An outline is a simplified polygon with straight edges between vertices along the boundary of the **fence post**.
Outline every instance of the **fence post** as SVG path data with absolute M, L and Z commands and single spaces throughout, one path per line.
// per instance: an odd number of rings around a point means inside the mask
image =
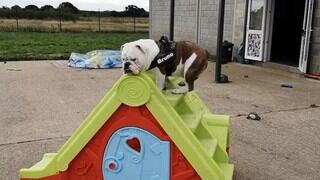
M 101 14 L 100 13 L 100 9 L 98 12 L 98 32 L 101 32 L 100 25 L 101 22 L 100 21 Z
M 59 7 L 59 31 L 62 32 L 62 25 L 61 20 L 62 22 L 61 17 L 61 7 Z
M 133 19 L 134 23 L 133 21 L 134 29 L 134 34 L 136 31 L 136 21 L 135 14 L 135 10 L 133 10 Z
M 19 19 L 18 14 L 18 8 L 15 8 L 16 18 L 16 30 L 18 33 L 19 29 L 19 24 L 18 17 Z

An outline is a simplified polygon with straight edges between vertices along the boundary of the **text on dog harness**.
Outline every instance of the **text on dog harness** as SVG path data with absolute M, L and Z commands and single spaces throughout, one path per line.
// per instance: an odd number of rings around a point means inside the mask
M 163 58 L 158 59 L 157 62 L 159 64 L 160 64 L 168 60 L 174 56 L 174 53 L 171 53 L 169 54 Z

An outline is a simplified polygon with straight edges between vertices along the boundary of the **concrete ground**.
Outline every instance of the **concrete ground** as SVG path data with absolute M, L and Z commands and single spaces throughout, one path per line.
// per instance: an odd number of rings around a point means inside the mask
M 305 79 L 299 75 L 277 70 L 248 65 L 232 64 L 224 65 L 223 70 L 233 82 L 229 84 L 213 84 L 213 77 L 214 65 L 210 64 L 207 70 L 196 83 L 196 89 L 204 101 L 213 112 L 219 114 L 227 114 L 232 116 L 231 156 L 231 160 L 235 165 L 235 180 L 316 180 L 320 179 L 320 82 Z M 83 70 L 67 68 L 65 61 L 44 61 L 40 62 L 9 62 L 0 66 L 0 179 L 5 180 L 17 179 L 19 168 L 30 167 L 41 159 L 43 154 L 47 152 L 56 152 L 64 143 L 104 95 L 120 77 L 122 73 L 120 69 L 104 70 Z M 261 121 L 246 120 L 246 115 L 251 112 L 256 112 L 262 117 Z M 279 87 L 281 83 L 288 83 L 293 85 L 292 89 Z

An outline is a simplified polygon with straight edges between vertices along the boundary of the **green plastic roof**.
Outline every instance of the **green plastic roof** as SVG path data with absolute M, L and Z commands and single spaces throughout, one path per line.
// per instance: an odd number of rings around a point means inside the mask
M 67 170 L 69 164 L 106 122 L 122 103 L 134 107 L 145 105 L 176 145 L 203 180 L 231 180 L 233 172 L 233 165 L 228 163 L 229 159 L 226 151 L 229 141 L 229 116 L 217 115 L 210 114 L 209 110 L 194 91 L 188 93 L 184 95 L 174 95 L 167 91 L 163 92 L 159 91 L 152 79 L 149 75 L 143 73 L 138 76 L 133 76 L 123 75 L 120 79 L 104 97 L 101 101 L 69 139 L 57 153 L 45 154 L 42 160 L 29 169 L 20 169 L 20 178 L 39 178 L 51 176 L 63 171 Z M 171 78 L 172 87 L 180 81 L 176 78 Z

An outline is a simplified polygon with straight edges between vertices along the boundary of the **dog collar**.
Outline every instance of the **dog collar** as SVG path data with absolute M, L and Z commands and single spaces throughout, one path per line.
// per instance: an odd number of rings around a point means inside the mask
M 172 42 L 170 42 L 166 44 L 160 42 L 156 42 L 160 50 L 160 51 L 158 54 L 151 63 L 151 64 L 148 69 L 148 70 L 152 69 L 156 67 L 160 67 L 160 66 L 164 65 L 167 67 L 166 69 L 170 67 L 170 66 L 174 66 L 175 63 L 174 63 L 176 55 L 176 43 Z

